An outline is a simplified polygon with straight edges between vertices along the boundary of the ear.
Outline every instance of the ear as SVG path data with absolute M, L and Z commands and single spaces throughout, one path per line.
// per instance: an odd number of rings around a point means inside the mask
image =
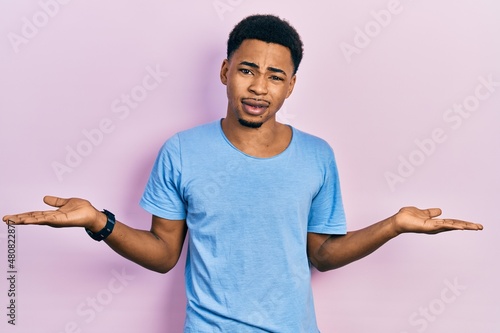
M 224 59 L 224 60 L 221 67 L 220 74 L 220 78 L 221 82 L 225 85 L 227 85 L 227 73 L 229 69 L 229 61 L 228 59 Z
M 292 94 L 296 81 L 296 75 L 294 74 L 290 81 L 287 94 L 286 97 L 287 98 Z

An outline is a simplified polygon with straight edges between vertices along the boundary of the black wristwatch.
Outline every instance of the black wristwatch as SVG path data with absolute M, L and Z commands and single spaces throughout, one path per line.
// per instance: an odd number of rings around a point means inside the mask
M 85 229 L 88 235 L 93 239 L 97 241 L 101 241 L 105 239 L 110 235 L 113 230 L 115 223 L 115 215 L 105 209 L 102 211 L 107 217 L 107 222 L 104 228 L 98 232 L 95 233 L 90 230 L 86 228 Z

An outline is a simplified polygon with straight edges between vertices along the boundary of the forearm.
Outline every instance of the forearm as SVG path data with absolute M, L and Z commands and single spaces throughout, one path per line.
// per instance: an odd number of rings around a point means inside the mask
M 391 239 L 399 235 L 394 226 L 394 216 L 386 219 L 362 229 L 349 232 L 345 235 L 340 236 L 336 235 L 331 236 L 327 235 L 323 235 L 321 242 L 316 248 L 317 249 L 311 257 L 312 263 L 321 271 L 325 271 L 335 269 L 343 266 L 360 259 L 370 254 L 376 250 Z
M 187 230 L 186 220 L 168 220 L 152 215 L 151 231 L 139 230 L 129 227 L 118 221 L 114 224 L 114 229 L 105 241 L 112 249 L 124 257 L 135 262 L 140 265 L 158 272 L 165 273 L 174 267 L 180 255 Z M 4 216 L 3 221 L 20 225 L 47 225 L 53 227 L 83 227 L 94 233 L 99 233 L 107 224 L 107 216 L 93 207 L 89 201 L 81 198 L 62 198 L 51 196 L 44 196 L 44 202 L 58 210 L 36 211 Z
M 113 231 L 104 241 L 109 247 L 122 256 L 148 269 L 161 273 L 165 273 L 172 269 L 177 262 L 179 255 L 173 244 L 169 244 L 155 235 L 152 231 L 142 230 L 132 228 L 123 223 L 116 221 Z M 90 230 L 97 231 L 103 228 L 106 222 L 101 220 Z
M 317 234 L 312 233 L 308 235 L 308 254 L 312 264 L 322 271 L 330 270 L 343 266 L 366 256 L 374 251 L 391 239 L 402 233 L 417 233 L 434 234 L 454 230 L 482 230 L 483 226 L 480 224 L 454 219 L 443 219 L 435 218 L 441 214 L 441 209 L 437 208 L 431 208 L 422 210 L 415 207 L 403 207 L 394 215 L 384 220 L 363 229 L 347 233 L 345 236 L 333 236 Z

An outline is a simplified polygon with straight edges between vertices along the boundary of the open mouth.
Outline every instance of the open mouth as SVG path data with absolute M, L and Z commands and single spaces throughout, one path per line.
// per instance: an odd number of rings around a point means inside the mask
M 243 108 L 246 113 L 253 115 L 260 115 L 264 113 L 269 106 L 269 103 L 265 101 L 253 99 L 243 99 L 242 102 Z

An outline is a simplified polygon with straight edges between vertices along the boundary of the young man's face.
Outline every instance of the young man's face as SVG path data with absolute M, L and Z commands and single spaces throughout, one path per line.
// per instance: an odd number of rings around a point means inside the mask
M 268 43 L 254 39 L 250 39 L 242 42 L 240 46 L 233 54 L 229 60 L 224 60 L 221 70 L 221 82 L 227 86 L 228 106 L 227 117 L 238 121 L 242 126 L 257 128 L 270 120 L 274 122 L 276 113 L 281 107 L 285 100 L 292 92 L 295 82 L 294 67 L 290 51 L 287 47 L 278 44 Z

